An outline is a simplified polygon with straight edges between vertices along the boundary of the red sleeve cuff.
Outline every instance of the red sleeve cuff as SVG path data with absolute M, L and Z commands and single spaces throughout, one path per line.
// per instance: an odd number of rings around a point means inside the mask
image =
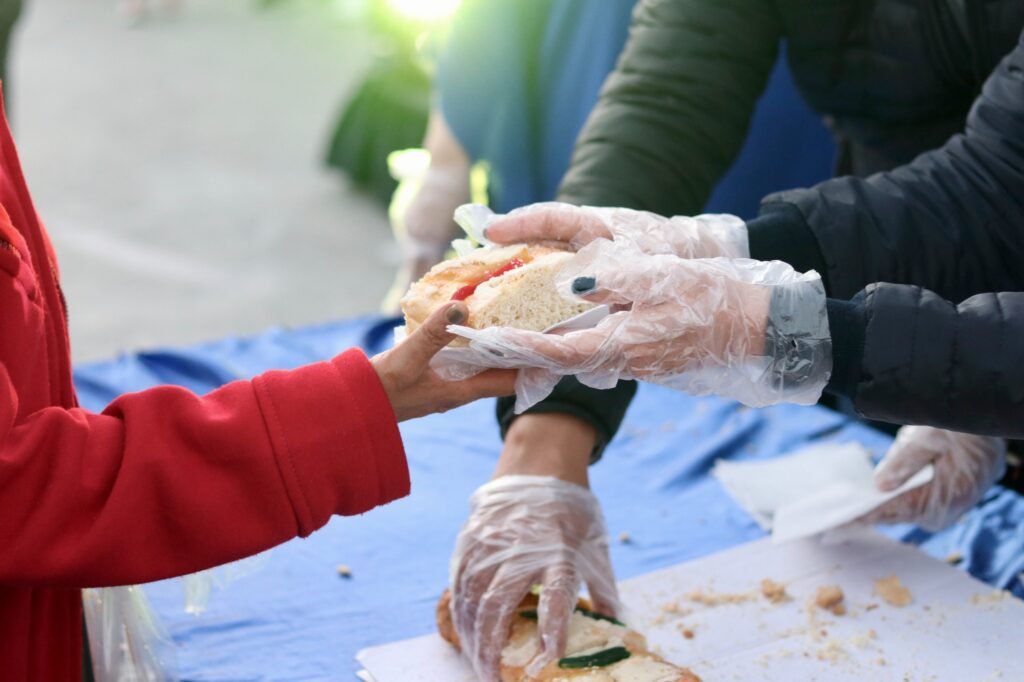
M 253 382 L 282 477 L 295 513 L 300 535 L 307 535 L 326 523 L 332 514 L 351 515 L 361 513 L 404 496 L 410 492 L 409 472 L 394 412 L 376 373 L 366 356 L 360 350 L 350 350 L 330 360 L 289 371 L 270 371 L 256 378 Z

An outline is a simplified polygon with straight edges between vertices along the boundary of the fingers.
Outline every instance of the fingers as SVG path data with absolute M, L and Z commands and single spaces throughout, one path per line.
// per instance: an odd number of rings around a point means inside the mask
M 463 381 L 459 385 L 461 393 L 461 400 L 463 404 L 483 398 L 508 396 L 514 394 L 518 371 L 509 369 L 505 370 L 493 369 L 481 373 Z
M 614 327 L 603 322 L 598 327 L 570 332 L 563 335 L 544 334 L 531 332 L 517 332 L 509 338 L 510 343 L 533 355 L 526 355 L 526 360 L 557 366 L 560 370 L 576 372 L 592 368 L 599 352 L 608 343 L 610 334 Z
M 857 520 L 866 524 L 893 524 L 919 522 L 932 497 L 933 489 L 931 483 L 907 492 L 881 505 Z
M 528 666 L 527 671 L 531 676 L 536 675 L 548 663 L 563 655 L 568 639 L 569 622 L 576 603 L 579 580 L 572 564 L 567 558 L 545 569 L 538 608 L 538 624 L 541 643 L 541 652 Z
M 499 675 L 501 653 L 507 642 L 512 620 L 516 615 L 521 601 L 528 593 L 533 582 L 533 575 L 520 572 L 506 564 L 497 572 L 491 585 L 481 600 L 474 629 L 477 648 L 475 664 L 478 674 L 486 680 L 499 680 Z
M 591 567 L 592 576 L 587 578 L 587 588 L 595 612 L 612 617 L 618 617 L 620 605 L 616 584 L 607 548 L 605 546 L 600 555 L 593 558 L 593 563 Z
M 905 426 L 898 435 L 896 440 L 876 468 L 874 474 L 875 485 L 882 491 L 891 491 L 897 489 L 919 471 L 942 455 L 943 441 L 933 437 L 935 430 L 920 430 Z
M 460 302 L 451 302 L 438 309 L 402 343 L 394 349 L 395 359 L 398 367 L 407 368 L 407 367 L 424 369 L 434 355 L 457 337 L 446 330 L 449 324 L 463 324 L 468 317 L 468 310 L 465 304 Z
M 588 243 L 598 237 L 610 238 L 611 234 L 598 217 L 578 207 L 565 204 L 551 203 L 525 207 L 498 218 L 488 225 L 485 233 L 488 240 L 502 244 L 549 241 L 572 243 L 578 246 Z

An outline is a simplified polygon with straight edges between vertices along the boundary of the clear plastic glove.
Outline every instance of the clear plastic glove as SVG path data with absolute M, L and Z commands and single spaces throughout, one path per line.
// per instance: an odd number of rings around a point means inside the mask
M 586 583 L 595 610 L 610 616 L 618 615 L 618 597 L 608 553 L 608 537 L 597 498 L 584 487 L 548 476 L 505 476 L 485 484 L 472 495 L 470 516 L 457 541 L 451 565 L 452 617 L 464 652 L 482 682 L 498 681 L 501 653 L 506 644 L 511 622 L 521 601 L 535 584 L 541 584 L 538 618 L 542 651 L 526 670 L 532 674 L 565 652 L 568 625 L 581 584 Z
M 586 247 L 560 272 L 558 287 L 596 303 L 608 304 L 614 311 L 593 328 L 556 335 L 501 328 L 452 330 L 470 339 L 481 365 L 522 369 L 517 382 L 518 412 L 546 396 L 561 376 L 574 375 L 585 385 L 607 390 L 622 379 L 638 379 L 658 383 L 696 395 L 717 394 L 757 407 L 783 402 L 811 404 L 818 400 L 831 372 L 831 347 L 823 286 L 817 273 L 799 274 L 784 263 L 722 258 L 693 260 L 664 255 L 649 256 L 602 239 Z
M 406 239 L 403 245 L 407 258 L 432 261 L 431 266 L 440 261 L 449 247 L 452 239 L 461 233 L 452 216 L 457 207 L 469 199 L 470 194 L 469 165 L 453 165 L 445 166 L 431 165 L 423 176 L 421 184 L 401 216 L 401 221 Z M 425 271 L 417 273 L 422 276 Z
M 461 231 L 452 219 L 453 212 L 470 197 L 470 168 L 467 159 L 466 163 L 430 164 L 422 169 L 393 170 L 393 174 L 402 180 L 394 195 L 389 211 L 391 225 L 402 254 L 402 264 L 382 305 L 384 313 L 397 315 L 400 310 L 399 302 L 410 286 L 444 258 L 453 240 Z
M 612 239 L 631 243 L 644 253 L 651 255 L 666 254 L 686 258 L 701 258 L 720 257 L 745 258 L 749 256 L 747 231 L 743 219 L 725 214 L 712 214 L 693 217 L 679 216 L 668 218 L 652 213 L 622 208 L 582 207 L 555 202 L 528 205 L 506 214 L 488 216 L 481 236 L 494 243 L 507 244 L 515 243 L 554 242 L 572 250 L 578 250 L 597 239 Z
M 904 426 L 898 433 L 897 438 L 875 470 L 875 483 L 881 491 L 894 490 L 927 465 L 932 463 L 936 469 L 933 480 L 890 501 L 859 520 L 865 523 L 913 523 L 928 530 L 937 531 L 950 525 L 977 503 L 1005 471 L 1006 443 L 1004 439 L 953 432 L 924 426 Z

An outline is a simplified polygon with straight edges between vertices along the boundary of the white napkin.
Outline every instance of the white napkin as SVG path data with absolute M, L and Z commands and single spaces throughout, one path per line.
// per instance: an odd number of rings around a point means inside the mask
M 882 493 L 875 487 L 870 453 L 858 443 L 813 445 L 786 456 L 766 461 L 742 462 L 718 461 L 712 472 L 731 496 L 766 530 L 772 530 L 773 541 L 780 542 L 815 535 L 851 522 L 895 497 L 924 484 L 932 479 L 935 470 L 929 465 L 894 492 Z

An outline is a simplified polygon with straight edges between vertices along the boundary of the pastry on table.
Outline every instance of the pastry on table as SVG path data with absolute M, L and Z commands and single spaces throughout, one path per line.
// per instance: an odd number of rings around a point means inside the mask
M 702 682 L 690 671 L 670 663 L 648 650 L 644 636 L 615 620 L 592 611 L 588 601 L 580 599 L 570 621 L 568 642 L 564 657 L 549 663 L 533 678 L 527 677 L 526 668 L 540 650 L 537 617 L 538 597 L 531 594 L 525 598 L 511 624 L 508 641 L 502 653 L 500 673 L 502 682 L 629 682 Z M 446 590 L 437 606 L 438 630 L 443 639 L 459 649 L 459 640 L 453 624 L 450 607 L 450 593 Z

